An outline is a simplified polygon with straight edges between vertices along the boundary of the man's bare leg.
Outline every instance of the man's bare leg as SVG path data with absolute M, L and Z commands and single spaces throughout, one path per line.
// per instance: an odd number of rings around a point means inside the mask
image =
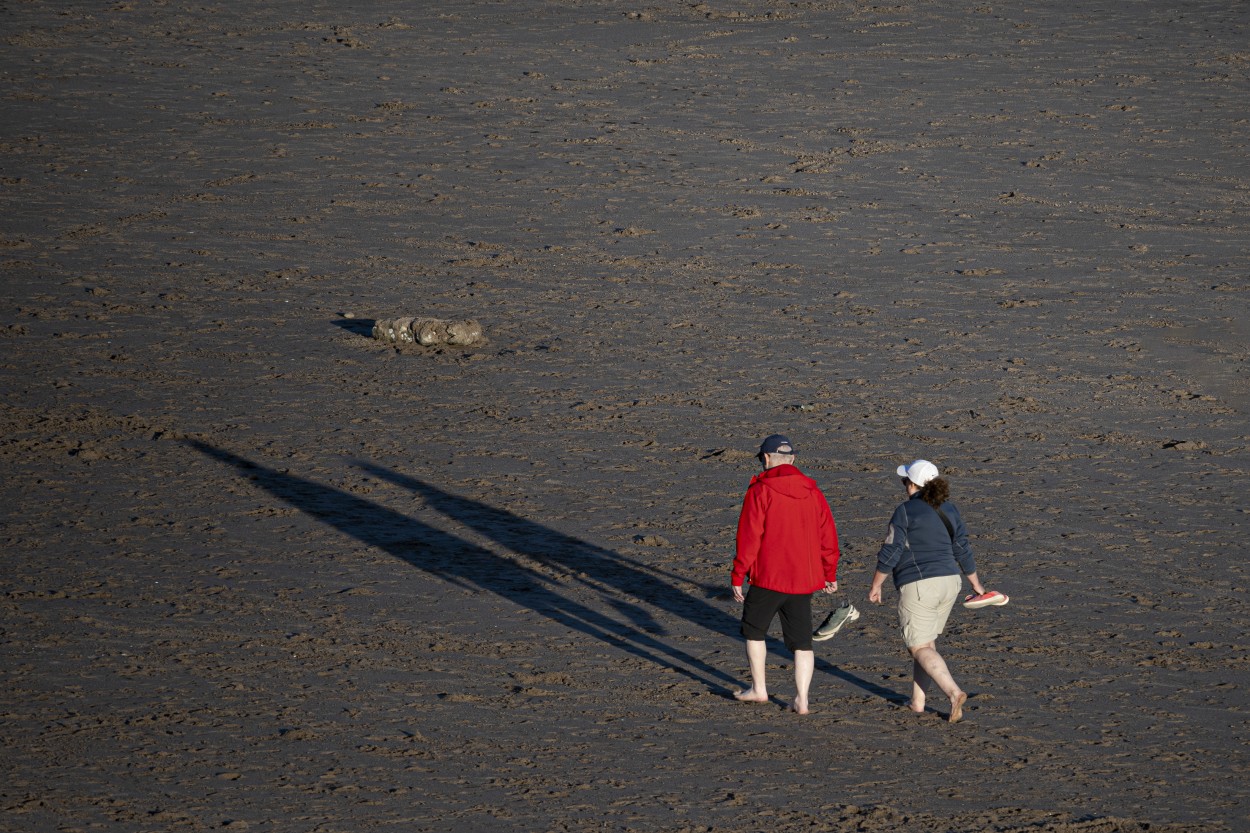
M 751 688 L 734 692 L 734 697 L 742 702 L 764 703 L 769 699 L 766 687 L 765 675 L 767 648 L 765 640 L 746 640 L 746 652 L 750 669 L 751 681 Z
M 962 717 L 962 708 L 967 697 L 954 680 L 944 660 L 936 650 L 934 641 L 909 648 L 914 660 L 914 667 L 918 666 L 927 676 L 950 699 L 951 707 L 949 722 L 958 722 Z M 913 694 L 921 681 L 918 677 L 913 684 Z
M 809 713 L 809 691 L 814 672 L 814 650 L 799 650 L 794 652 L 795 660 L 795 674 L 796 696 L 791 709 L 798 714 L 804 715 Z

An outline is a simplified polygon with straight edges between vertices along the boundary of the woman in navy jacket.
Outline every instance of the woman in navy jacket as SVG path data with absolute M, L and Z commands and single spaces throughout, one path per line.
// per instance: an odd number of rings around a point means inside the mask
M 869 600 L 881 605 L 883 582 L 891 575 L 899 595 L 898 612 L 905 643 L 913 659 L 913 689 L 909 706 L 917 715 L 924 712 L 929 683 L 934 683 L 951 700 L 950 723 L 960 721 L 967 696 L 957 684 L 935 646 L 962 588 L 961 572 L 966 575 L 977 594 L 986 592 L 976 573 L 975 560 L 967 539 L 967 532 L 957 508 L 947 501 L 950 488 L 933 463 L 922 459 L 897 469 L 910 498 L 897 507 L 891 519 L 888 535 L 879 552 Z

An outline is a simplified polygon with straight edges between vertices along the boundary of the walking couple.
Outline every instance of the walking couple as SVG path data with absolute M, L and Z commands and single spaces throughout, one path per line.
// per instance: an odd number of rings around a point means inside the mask
M 737 544 L 731 579 L 734 598 L 743 604 L 742 625 L 752 685 L 733 695 L 742 702 L 768 702 L 765 671 L 767 630 L 775 617 L 781 620 L 784 644 L 794 655 L 796 695 L 790 709 L 800 714 L 809 713 L 809 690 L 814 671 L 813 642 L 831 638 L 844 624 L 859 618 L 859 612 L 849 603 L 835 609 L 813 635 L 811 598 L 815 592 L 830 594 L 838 590 L 837 570 L 840 553 L 835 523 L 827 501 L 817 484 L 794 465 L 796 450 L 787 437 L 777 434 L 765 438 L 757 455 L 763 470 L 753 477 L 745 495 L 737 529 Z M 884 580 L 891 575 L 899 595 L 898 614 L 905 643 L 914 663 L 910 710 L 923 714 L 930 685 L 935 685 L 950 700 L 949 722 L 960 721 L 967 696 L 953 678 L 935 644 L 961 591 L 963 573 L 979 596 L 985 595 L 959 511 L 949 500 L 949 486 L 932 462 L 917 460 L 896 470 L 909 497 L 894 510 L 867 598 L 881 605 Z M 1006 597 L 994 594 L 992 604 L 1006 602 Z

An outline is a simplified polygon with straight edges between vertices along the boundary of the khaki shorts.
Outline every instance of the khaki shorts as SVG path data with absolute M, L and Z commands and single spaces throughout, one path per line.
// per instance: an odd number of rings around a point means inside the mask
M 899 590 L 898 615 L 905 643 L 908 648 L 934 641 L 942 634 L 952 609 L 959 596 L 962 586 L 962 576 L 952 575 L 924 579 L 903 585 Z

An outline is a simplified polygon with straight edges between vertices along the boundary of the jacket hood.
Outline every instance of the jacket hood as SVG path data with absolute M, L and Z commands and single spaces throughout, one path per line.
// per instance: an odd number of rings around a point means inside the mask
M 784 464 L 757 474 L 752 481 L 757 482 L 775 494 L 794 499 L 807 499 L 818 487 L 816 482 L 802 473 L 797 467 L 789 464 Z

